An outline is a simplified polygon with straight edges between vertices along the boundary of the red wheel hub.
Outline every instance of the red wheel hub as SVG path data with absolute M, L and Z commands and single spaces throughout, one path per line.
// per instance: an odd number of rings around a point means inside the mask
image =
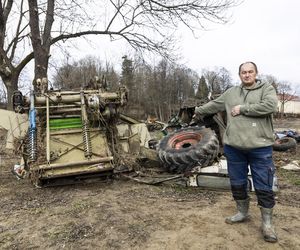
M 192 146 L 196 144 L 200 141 L 201 141 L 202 137 L 201 135 L 193 132 L 185 132 L 183 133 L 174 135 L 169 141 L 168 144 L 169 147 L 176 149 L 187 148 Z

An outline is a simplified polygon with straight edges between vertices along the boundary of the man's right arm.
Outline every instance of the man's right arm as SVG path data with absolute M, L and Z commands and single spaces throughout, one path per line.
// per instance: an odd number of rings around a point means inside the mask
M 225 110 L 224 94 L 221 95 L 221 96 L 214 100 L 213 100 L 202 106 L 196 107 L 195 110 L 195 115 L 201 115 L 206 116 L 204 115 L 214 114 Z

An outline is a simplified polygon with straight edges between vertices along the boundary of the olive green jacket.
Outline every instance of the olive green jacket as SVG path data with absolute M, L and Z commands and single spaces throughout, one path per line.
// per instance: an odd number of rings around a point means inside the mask
M 277 112 L 277 103 L 278 101 L 275 89 L 272 85 L 264 83 L 257 79 L 255 84 L 251 89 L 243 86 L 235 86 L 229 89 L 216 99 L 204 105 L 195 108 L 195 113 L 203 116 L 216 113 L 222 111 L 226 111 L 227 117 L 227 125 L 223 139 L 225 144 L 242 149 L 247 149 L 263 147 L 272 145 L 274 142 L 274 138 L 272 118 L 272 113 Z M 237 105 L 241 105 L 240 111 L 240 115 L 233 117 L 231 113 L 232 108 Z

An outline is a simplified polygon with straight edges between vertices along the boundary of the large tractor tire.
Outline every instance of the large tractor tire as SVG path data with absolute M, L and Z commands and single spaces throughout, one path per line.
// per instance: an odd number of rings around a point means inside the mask
M 289 149 L 295 148 L 297 145 L 297 143 L 295 139 L 290 137 L 283 137 L 283 138 L 275 140 L 275 143 L 273 145 L 273 150 L 276 151 L 287 151 Z
M 187 128 L 183 128 L 167 135 L 160 142 L 157 149 L 159 158 L 162 162 L 167 170 L 167 171 L 175 173 L 184 173 L 191 170 L 193 167 L 197 166 L 204 167 L 210 165 L 214 161 L 218 154 L 219 150 L 219 142 L 215 133 L 215 132 L 208 128 L 192 127 Z

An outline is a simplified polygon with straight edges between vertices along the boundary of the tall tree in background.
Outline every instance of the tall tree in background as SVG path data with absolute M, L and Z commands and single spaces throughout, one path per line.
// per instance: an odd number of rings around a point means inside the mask
M 208 85 L 209 89 L 209 91 L 213 96 L 221 94 L 226 91 L 229 87 L 233 86 L 232 81 L 232 79 L 228 70 L 223 67 L 215 67 L 215 70 L 211 70 L 205 69 L 203 71 L 203 75 Z
M 274 89 L 275 88 L 277 94 L 278 92 L 277 86 L 279 82 L 275 76 L 268 74 L 260 74 L 259 77 L 259 79 L 266 83 L 273 85 Z
M 133 60 L 129 59 L 126 55 L 122 57 L 123 61 L 122 62 L 122 67 L 121 80 L 121 84 L 122 84 L 128 87 L 130 91 L 134 91 L 135 86 L 134 81 L 134 73 L 133 64 Z
M 206 81 L 203 75 L 202 75 L 199 81 L 199 83 L 196 94 L 196 98 L 199 99 L 204 99 L 208 97 L 209 90 L 208 89 Z
M 169 84 L 169 78 L 171 74 L 171 66 L 168 61 L 163 59 L 158 64 L 155 69 L 155 85 L 156 105 L 154 104 L 156 107 L 156 114 L 159 119 L 162 120 L 164 119 L 164 111 L 167 107 L 168 100 L 168 94 L 172 88 L 172 87 L 175 88 Z M 177 83 L 174 80 L 173 84 Z
M 280 82 L 276 84 L 277 94 L 278 94 L 278 98 L 280 105 L 280 117 L 284 117 L 283 116 L 285 112 L 285 109 L 286 103 L 292 100 L 296 97 L 295 94 L 295 92 L 292 92 L 291 84 L 288 82 Z
M 178 100 L 177 101 L 181 107 L 186 99 L 194 96 L 194 86 L 196 86 L 199 77 L 197 76 L 195 80 L 193 73 L 194 72 L 189 69 L 181 66 L 177 66 L 174 71 L 175 83 L 175 88 L 177 92 L 177 96 Z
M 148 77 L 149 81 L 147 87 L 145 91 L 145 101 L 146 99 L 148 104 L 147 111 L 155 116 L 159 119 L 163 121 L 167 121 L 173 113 L 178 111 L 184 100 L 191 97 L 194 97 L 194 87 L 198 81 L 198 77 L 195 72 L 181 65 L 171 64 L 166 60 L 161 60 L 156 66 L 152 68 L 151 72 Z
M 262 74 L 258 77 L 264 82 L 270 84 L 272 84 L 274 87 L 278 96 L 279 106 L 279 111 L 280 117 L 283 117 L 285 110 L 286 103 L 296 98 L 295 93 L 296 95 L 296 91 L 293 91 L 290 83 L 286 81 L 280 81 L 275 77 L 273 75 L 267 74 Z
M 70 63 L 68 59 L 61 67 L 57 69 L 56 73 L 53 78 L 53 83 L 52 87 L 56 89 L 69 89 L 80 88 L 88 85 L 91 79 L 94 79 L 95 76 L 100 77 L 100 79 L 105 76 L 107 83 L 107 87 L 111 89 L 115 89 L 119 82 L 119 76 L 112 65 L 108 61 L 104 64 L 99 58 L 88 56 L 76 62 Z
M 135 108 L 138 101 L 136 88 L 135 81 L 133 64 L 133 60 L 129 59 L 126 55 L 122 57 L 123 61 L 122 62 L 121 83 L 121 84 L 126 86 L 128 88 L 129 94 L 128 93 L 129 98 L 128 103 L 125 109 L 126 109 L 127 112 L 130 112 L 130 115 L 137 115 L 136 109 L 133 109 Z
M 209 88 L 209 93 L 210 91 L 212 95 L 220 94 L 221 91 L 219 86 L 218 77 L 218 73 L 215 71 L 204 69 L 202 75 L 204 76 Z
M 220 92 L 223 93 L 228 89 L 233 86 L 232 82 L 232 78 L 230 73 L 226 68 L 222 67 L 220 67 L 218 71 L 219 79 L 219 84 Z

